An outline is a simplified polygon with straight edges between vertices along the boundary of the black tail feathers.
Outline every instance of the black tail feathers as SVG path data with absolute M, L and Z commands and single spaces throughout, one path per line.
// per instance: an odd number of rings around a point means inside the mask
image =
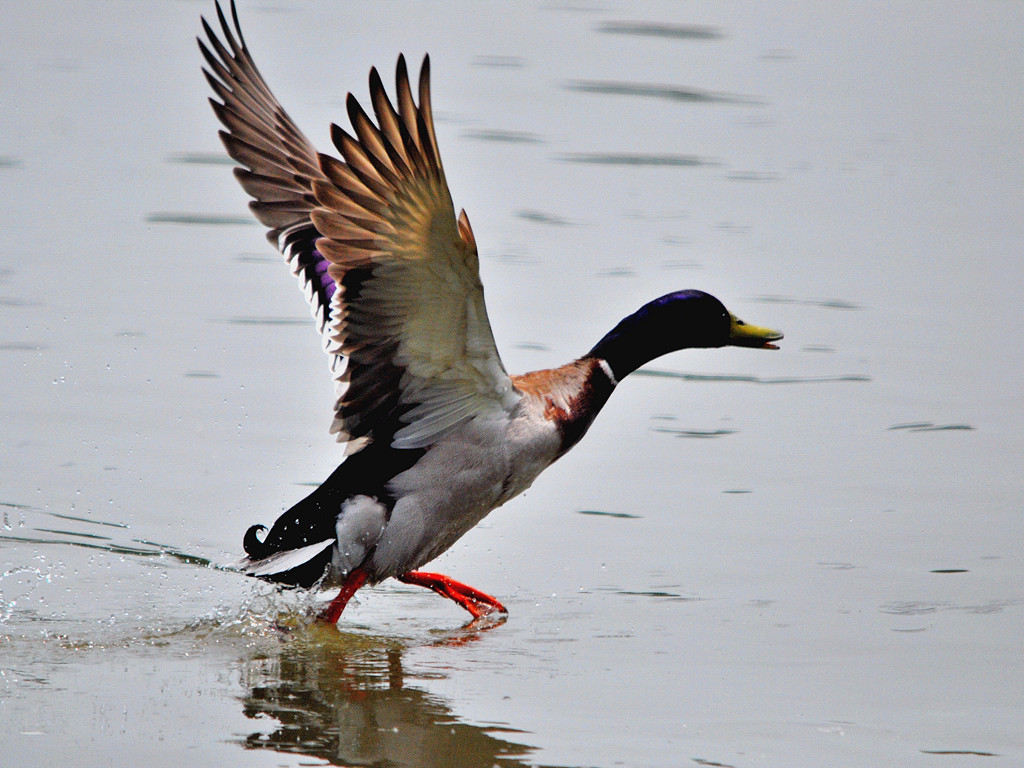
M 258 524 L 249 527 L 244 536 L 243 543 L 243 547 L 247 555 L 253 559 L 261 559 L 271 554 L 274 550 L 258 538 L 258 534 L 268 529 L 265 525 Z

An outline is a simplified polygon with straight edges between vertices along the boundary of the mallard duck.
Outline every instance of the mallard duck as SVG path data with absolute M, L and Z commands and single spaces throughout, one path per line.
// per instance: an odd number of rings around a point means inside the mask
M 338 389 L 331 430 L 346 447 L 346 458 L 322 485 L 279 517 L 270 529 L 255 524 L 245 533 L 243 571 L 254 577 L 297 587 L 341 587 L 320 618 L 335 623 L 357 589 L 391 578 L 427 587 L 455 601 L 475 617 L 507 610 L 497 599 L 448 577 L 416 570 L 440 555 L 491 511 L 526 490 L 543 470 L 576 445 L 622 379 L 652 359 L 683 348 L 737 346 L 772 349 L 782 333 L 741 322 L 714 297 L 698 290 L 679 290 L 654 299 L 617 324 L 585 354 L 559 368 L 509 376 L 501 362 L 489 324 L 480 277 L 477 243 L 465 211 L 456 216 L 442 165 L 432 116 L 429 56 L 423 60 L 415 99 L 404 56 L 397 58 L 395 101 L 389 97 L 376 69 L 370 69 L 369 88 L 375 122 L 350 93 L 346 101 L 352 132 L 332 124 L 331 137 L 341 159 L 318 153 L 274 97 L 249 54 L 232 0 L 230 26 L 218 2 L 219 37 L 203 18 L 206 40 L 198 43 L 209 68 L 203 71 L 217 98 L 210 98 L 227 152 L 239 165 L 233 173 L 253 200 L 248 204 L 286 260 L 308 299 Z

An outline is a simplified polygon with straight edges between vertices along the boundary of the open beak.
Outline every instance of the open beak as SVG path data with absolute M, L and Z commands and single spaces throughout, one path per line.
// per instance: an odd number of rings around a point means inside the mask
M 773 342 L 781 340 L 784 336 L 781 332 L 748 324 L 730 313 L 731 324 L 728 345 L 745 347 L 771 349 L 779 349 Z

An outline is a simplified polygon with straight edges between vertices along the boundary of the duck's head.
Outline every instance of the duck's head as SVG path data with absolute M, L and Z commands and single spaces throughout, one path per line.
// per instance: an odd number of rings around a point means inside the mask
M 622 321 L 591 350 L 590 355 L 603 359 L 609 364 L 618 380 L 645 363 L 667 353 L 687 348 L 707 348 L 733 346 L 769 349 L 778 349 L 774 343 L 784 338 L 781 332 L 745 323 L 733 314 L 714 296 L 698 290 L 683 290 L 667 294 L 648 303 Z

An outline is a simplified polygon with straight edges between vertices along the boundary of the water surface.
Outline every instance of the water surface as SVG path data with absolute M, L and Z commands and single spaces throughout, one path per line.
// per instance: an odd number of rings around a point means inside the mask
M 331 382 L 301 295 L 249 216 L 217 140 L 194 38 L 213 3 L 6 3 L 0 11 L 0 732 L 5 765 L 198 765 L 907 766 L 1016 765 L 1024 761 L 1022 446 L 1024 353 L 1015 330 L 1021 320 L 1024 96 L 1019 86 L 1024 7 L 994 0 L 955 4 L 540 3 L 509 8 L 445 3 L 240 3 L 249 47 L 283 103 L 322 150 L 349 90 L 365 98 L 367 70 L 431 52 L 438 133 L 454 200 L 473 220 L 494 331 L 509 371 L 551 367 L 585 351 L 622 315 L 671 288 L 696 287 L 714 293 L 742 318 L 786 331 L 781 351 L 711 350 L 666 356 L 624 383 L 581 445 L 438 560 L 435 567 L 497 595 L 511 610 L 507 623 L 466 629 L 464 612 L 426 591 L 391 583 L 361 593 L 336 631 L 310 624 L 316 595 L 279 592 L 231 573 L 246 526 L 271 520 L 326 476 L 342 457 L 329 435 Z

